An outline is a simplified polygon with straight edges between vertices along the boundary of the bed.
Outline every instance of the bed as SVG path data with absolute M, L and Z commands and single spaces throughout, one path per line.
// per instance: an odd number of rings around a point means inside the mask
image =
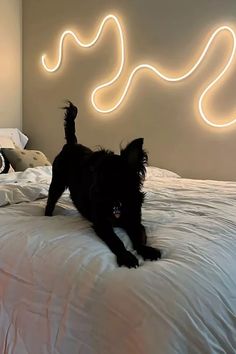
M 155 168 L 149 168 L 144 187 L 146 199 L 143 209 L 143 222 L 147 229 L 148 243 L 163 250 L 163 258 L 158 262 L 140 261 L 140 267 L 136 269 L 119 268 L 113 255 L 106 246 L 95 234 L 90 223 L 79 215 L 71 203 L 68 192 L 64 193 L 57 205 L 53 217 L 44 217 L 44 211 L 48 189 L 51 178 L 51 166 L 29 168 L 22 172 L 13 172 L 0 176 L 0 353 L 5 354 L 196 354 L 221 353 L 236 354 L 236 183 L 183 179 L 174 174 Z M 124 231 L 117 229 L 118 234 L 129 250 L 131 245 Z

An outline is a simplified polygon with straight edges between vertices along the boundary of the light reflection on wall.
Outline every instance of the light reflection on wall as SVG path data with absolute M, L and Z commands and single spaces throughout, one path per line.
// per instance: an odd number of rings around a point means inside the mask
M 220 124 L 216 123 L 209 119 L 204 107 L 206 105 L 205 101 L 207 95 L 210 91 L 217 83 L 222 82 L 222 78 L 232 65 L 236 50 L 236 38 L 234 30 L 228 26 L 221 26 L 212 32 L 196 61 L 187 71 L 179 75 L 174 76 L 170 76 L 162 72 L 156 67 L 147 63 L 142 63 L 133 68 L 127 79 L 121 94 L 120 96 L 113 105 L 106 109 L 102 108 L 97 102 L 97 96 L 105 88 L 113 85 L 121 76 L 124 68 L 126 56 L 123 30 L 120 22 L 117 16 L 110 14 L 103 18 L 93 39 L 89 42 L 84 42 L 72 31 L 68 30 L 63 32 L 60 38 L 58 50 L 57 61 L 54 66 L 47 65 L 45 53 L 41 58 L 44 69 L 50 73 L 56 72 L 61 67 L 63 59 L 63 46 L 64 42 L 67 37 L 72 37 L 78 46 L 85 48 L 90 48 L 96 44 L 105 28 L 107 24 L 113 24 L 117 30 L 119 41 L 119 48 L 120 52 L 118 69 L 112 78 L 108 81 L 101 83 L 94 88 L 91 94 L 91 102 L 93 107 L 97 112 L 104 113 L 111 113 L 118 109 L 125 100 L 132 86 L 132 82 L 136 74 L 148 71 L 152 72 L 159 80 L 163 80 L 167 82 L 174 83 L 186 80 L 189 77 L 198 69 L 206 56 L 212 44 L 221 33 L 228 33 L 232 40 L 232 47 L 229 55 L 223 68 L 214 79 L 212 79 L 199 95 L 198 102 L 198 111 L 203 122 L 215 128 L 222 128 L 230 126 L 236 122 L 236 118 L 232 119 Z

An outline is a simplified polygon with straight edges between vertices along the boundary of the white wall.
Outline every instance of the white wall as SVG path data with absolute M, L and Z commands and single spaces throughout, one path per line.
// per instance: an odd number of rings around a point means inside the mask
M 21 0 L 0 0 L 0 128 L 12 127 L 21 128 L 22 124 L 22 38 L 21 40 L 22 32 L 22 4 Z

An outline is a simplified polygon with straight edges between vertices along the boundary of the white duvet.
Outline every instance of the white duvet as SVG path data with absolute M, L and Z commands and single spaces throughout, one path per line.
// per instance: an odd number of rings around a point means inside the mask
M 107 247 L 94 233 L 89 222 L 82 218 L 72 206 L 68 193 L 64 194 L 57 206 L 53 217 L 44 217 L 44 208 L 52 171 L 48 166 L 0 176 L 0 279 L 0 354 L 181 354 L 236 353 L 236 183 L 189 180 L 178 178 L 157 177 L 150 172 L 145 183 L 146 199 L 143 210 L 143 222 L 147 229 L 149 244 L 163 249 L 163 258 L 156 262 L 143 262 L 140 258 L 140 267 L 136 269 L 118 268 L 114 256 Z M 121 229 L 116 230 L 128 248 L 132 248 L 130 242 Z

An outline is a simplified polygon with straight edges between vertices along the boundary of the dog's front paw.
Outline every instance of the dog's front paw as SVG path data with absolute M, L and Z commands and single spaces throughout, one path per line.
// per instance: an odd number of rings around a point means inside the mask
M 123 266 L 125 266 L 129 268 L 136 268 L 140 265 L 139 264 L 138 260 L 131 252 L 127 251 L 117 256 L 117 262 L 120 267 Z
M 52 216 L 53 215 L 52 212 L 45 211 L 45 214 L 43 215 L 48 216 Z
M 47 205 L 45 209 L 45 214 L 43 215 L 48 216 L 52 216 L 53 214 L 53 209 Z
M 142 246 L 138 251 L 138 253 L 142 256 L 144 260 L 150 260 L 152 261 L 157 260 L 161 258 L 161 251 L 158 249 L 152 247 L 146 246 Z

